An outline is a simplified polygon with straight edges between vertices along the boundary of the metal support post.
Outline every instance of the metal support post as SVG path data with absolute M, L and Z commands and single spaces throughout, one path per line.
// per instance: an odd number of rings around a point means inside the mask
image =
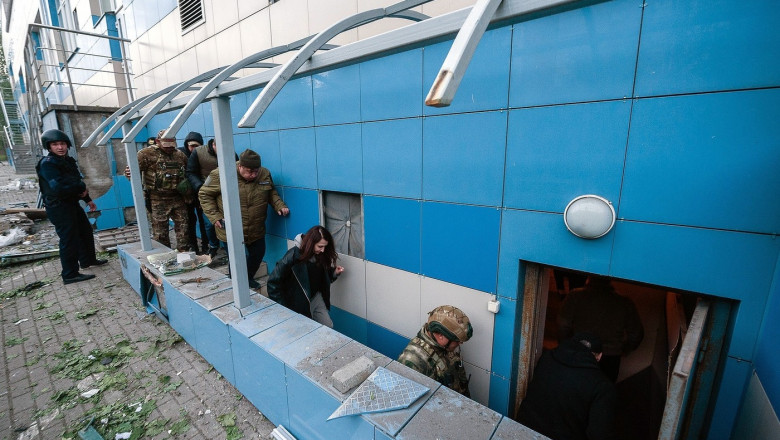
M 219 171 L 228 247 L 229 263 L 232 276 L 232 283 L 235 305 L 239 308 L 250 306 L 249 290 L 243 234 L 242 220 L 238 190 L 237 170 L 235 164 L 235 150 L 233 140 L 230 104 L 228 97 L 219 97 L 212 100 L 212 111 L 215 130 L 215 138 Z
M 143 192 L 135 142 L 125 142 L 124 147 L 126 152 L 127 162 L 131 172 L 131 184 L 137 223 L 139 230 L 139 236 L 141 240 L 141 246 L 143 251 L 151 251 L 153 248 L 150 236 L 149 225 L 145 201 Z M 123 133 L 127 133 L 133 125 L 128 122 L 122 125 Z

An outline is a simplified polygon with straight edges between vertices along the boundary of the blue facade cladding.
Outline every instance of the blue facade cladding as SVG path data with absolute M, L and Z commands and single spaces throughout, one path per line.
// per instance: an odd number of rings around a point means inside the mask
M 276 115 L 278 129 L 306 127 L 314 126 L 314 120 L 312 90 L 312 80 L 309 75 L 289 81 L 282 89 L 267 110 Z
M 506 112 L 488 112 L 440 116 L 423 119 L 423 198 L 429 200 L 495 206 L 500 206 L 502 199 L 504 160 L 506 140 Z
M 727 0 L 683 2 L 664 0 L 646 6 L 642 28 L 642 40 L 636 78 L 636 96 L 663 95 L 777 86 L 780 73 L 780 36 L 776 31 L 776 24 L 780 19 L 780 9 L 773 0 L 752 1 L 747 3 Z
M 313 128 L 300 128 L 302 129 L 284 130 L 279 132 L 280 155 L 282 164 L 281 171 L 276 173 L 282 176 L 282 179 L 286 185 L 312 189 L 317 188 L 317 173 L 315 133 Z
M 357 193 L 363 193 L 363 172 L 361 140 L 361 126 L 357 124 L 316 127 L 316 141 L 318 180 L 318 187 L 324 190 Z
M 595 194 L 610 200 L 617 210 L 621 187 L 631 105 L 629 101 L 610 101 L 597 103 L 531 108 L 510 111 L 507 140 L 506 171 L 504 190 L 504 207 L 549 212 L 562 213 L 571 199 L 584 194 Z
M 368 321 L 367 326 L 367 345 L 379 352 L 392 359 L 397 359 L 400 354 L 409 342 L 409 339 L 399 335 L 392 331 Z
M 422 207 L 421 250 L 422 274 L 426 276 L 487 292 L 495 292 L 498 255 L 498 243 L 500 223 L 500 211 L 496 208 L 426 202 Z
M 777 367 L 780 363 L 780 350 L 777 349 L 777 345 L 780 340 L 780 280 L 780 261 L 776 266 L 774 279 L 770 297 L 767 303 L 757 345 L 755 360 L 756 372 L 765 388 L 769 399 L 774 408 L 780 408 L 780 377 L 776 374 Z
M 776 154 L 780 147 L 780 107 L 780 89 L 708 94 L 638 100 L 634 107 L 631 138 L 627 154 L 622 199 L 619 215 L 623 218 L 664 223 L 763 233 L 776 233 L 780 228 L 780 206 L 777 202 L 777 194 L 770 188 L 780 188 L 780 155 Z
M 356 64 L 312 75 L 312 82 L 315 125 L 340 124 L 360 121 L 361 113 L 360 88 L 354 86 L 360 83 L 360 69 Z
M 642 12 L 642 0 L 621 0 L 593 5 L 519 23 L 514 26 L 510 94 L 510 107 L 531 106 L 625 98 L 632 95 L 634 69 L 637 53 L 639 30 Z
M 422 198 L 422 119 L 415 118 L 366 123 L 362 127 L 362 143 L 364 188 L 365 194 L 370 194 L 412 198 Z
M 423 93 L 422 69 L 423 49 L 416 49 L 373 60 L 360 63 L 360 81 L 361 117 L 363 121 L 370 121 L 414 117 L 422 114 L 424 97 Z M 405 67 L 402 69 L 386 69 L 388 64 Z
M 422 203 L 417 200 L 364 196 L 363 203 L 365 230 L 365 252 L 367 260 L 417 274 L 421 273 L 421 235 Z

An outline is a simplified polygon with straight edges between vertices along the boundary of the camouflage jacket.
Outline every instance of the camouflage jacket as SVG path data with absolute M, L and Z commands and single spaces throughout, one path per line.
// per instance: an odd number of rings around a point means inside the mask
M 468 386 L 469 380 L 462 363 L 459 350 L 450 352 L 438 345 L 429 333 L 425 324 L 416 337 L 412 339 L 400 355 L 397 361 L 407 366 L 470 398 Z
M 182 195 L 177 188 L 179 184 L 185 179 L 185 173 L 187 162 L 187 157 L 180 150 L 175 150 L 169 154 L 165 152 L 158 146 L 148 146 L 139 151 L 137 155 L 139 164 L 139 168 L 142 174 L 142 181 L 145 190 L 149 191 L 151 195 L 158 196 L 181 197 Z

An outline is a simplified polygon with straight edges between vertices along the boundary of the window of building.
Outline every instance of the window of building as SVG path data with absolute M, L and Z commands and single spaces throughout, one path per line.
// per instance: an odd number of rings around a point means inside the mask
M 202 0 L 178 0 L 180 14 L 181 28 L 183 32 L 193 28 L 204 21 Z
M 360 194 L 322 191 L 323 226 L 332 234 L 337 252 L 359 258 L 365 258 L 362 200 Z

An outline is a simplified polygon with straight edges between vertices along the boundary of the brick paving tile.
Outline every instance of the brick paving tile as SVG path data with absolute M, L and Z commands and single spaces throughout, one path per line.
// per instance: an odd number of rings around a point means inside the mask
M 115 254 L 108 254 L 109 264 L 84 270 L 97 275 L 95 279 L 69 285 L 61 284 L 59 259 L 53 259 L 0 268 L 0 348 L 0 440 L 24 438 L 45 439 L 77 438 L 74 429 L 81 428 L 92 414 L 111 408 L 115 410 L 108 418 L 115 421 L 135 416 L 134 429 L 144 429 L 155 420 L 171 419 L 158 434 L 149 434 L 142 438 L 224 439 L 228 434 L 217 418 L 225 414 L 235 414 L 237 428 L 245 438 L 269 438 L 273 426 L 187 343 L 181 340 L 169 326 L 143 309 L 138 295 L 123 279 L 120 264 Z M 102 390 L 88 400 L 80 397 L 76 387 L 88 368 L 105 370 L 111 381 L 96 386 Z M 38 191 L 20 191 L 0 191 L 0 208 L 22 201 L 34 206 Z M 144 417 L 134 414 L 128 404 L 157 400 L 157 406 Z M 7 166 L 0 166 L 0 185 L 19 177 Z M 37 281 L 45 282 L 43 286 L 21 295 L 9 293 Z M 187 420 L 188 429 L 176 435 L 167 433 L 178 420 Z M 98 418 L 92 423 L 106 439 L 114 437 L 115 432 L 107 430 Z M 91 350 L 103 357 L 111 357 L 111 362 L 104 366 L 88 358 Z M 182 383 L 166 392 L 159 377 L 170 376 L 170 384 Z M 46 220 L 35 223 L 38 231 L 51 227 Z

